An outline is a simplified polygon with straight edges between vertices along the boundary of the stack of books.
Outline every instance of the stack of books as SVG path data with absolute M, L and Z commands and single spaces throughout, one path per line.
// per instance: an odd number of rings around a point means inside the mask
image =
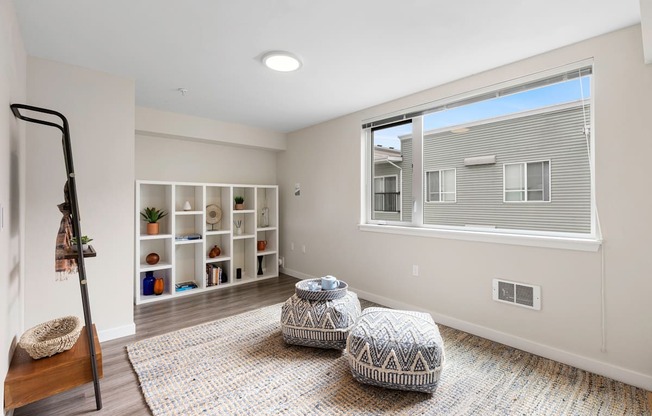
M 206 264 L 206 282 L 207 287 L 219 285 L 221 284 L 228 283 L 228 278 L 226 273 L 223 268 L 217 265 L 211 264 Z
M 192 281 L 188 281 L 186 282 L 176 283 L 175 286 L 175 290 L 178 292 L 189 290 L 197 288 L 196 282 Z
M 201 234 L 190 234 L 188 235 L 179 235 L 175 236 L 175 240 L 178 241 L 197 240 L 201 239 L 202 238 Z

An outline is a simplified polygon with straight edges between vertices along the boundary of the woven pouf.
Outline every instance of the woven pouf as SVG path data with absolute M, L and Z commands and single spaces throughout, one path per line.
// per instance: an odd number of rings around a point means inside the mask
M 286 301 L 282 307 L 281 320 L 282 335 L 285 342 L 290 344 L 330 349 L 344 349 L 349 331 L 361 313 L 360 303 L 356 294 L 347 290 L 345 282 L 341 282 L 338 289 L 330 291 L 310 291 L 305 288 L 312 281 L 318 281 L 318 278 L 297 283 L 295 294 Z
M 395 310 L 375 307 L 366 308 L 351 331 L 347 341 L 348 362 L 354 377 L 359 382 L 393 389 L 434 393 L 437 387 L 444 359 L 443 342 L 437 326 L 429 314 L 419 312 Z

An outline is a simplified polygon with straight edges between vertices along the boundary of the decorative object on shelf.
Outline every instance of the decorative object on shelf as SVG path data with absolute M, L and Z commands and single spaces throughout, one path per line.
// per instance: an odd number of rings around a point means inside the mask
M 210 258 L 214 258 L 220 255 L 221 251 L 221 249 L 216 245 L 210 250 L 209 255 Z
M 214 204 L 211 204 L 206 207 L 206 220 L 207 224 L 211 225 L 211 231 L 215 231 L 215 225 L 219 223 L 222 218 L 222 211 L 220 207 Z
M 147 235 L 155 235 L 159 234 L 159 226 L 158 221 L 168 215 L 165 211 L 156 209 L 155 207 L 147 207 L 140 213 L 143 219 L 143 220 L 147 222 Z
M 243 231 L 242 230 L 243 221 L 241 220 L 235 220 L 233 221 L 234 227 L 234 231 L 236 235 L 242 235 Z
M 226 272 L 223 267 L 217 264 L 206 264 L 206 285 L 210 287 L 211 286 L 219 285 L 222 283 L 226 283 L 229 281 L 226 277 Z
M 163 278 L 155 278 L 154 287 L 153 286 L 153 291 L 155 295 L 160 295 L 164 292 L 165 288 L 165 282 Z
M 175 240 L 178 241 L 196 240 L 200 240 L 202 239 L 202 235 L 200 234 L 191 234 L 187 235 L 179 235 L 175 236 Z
M 84 251 L 88 250 L 88 243 L 92 241 L 93 241 L 93 239 L 89 237 L 85 235 L 81 237 L 82 246 L 82 250 Z M 77 237 L 72 237 L 70 241 L 71 246 L 72 250 L 77 251 L 78 249 Z
M 48 321 L 35 326 L 26 331 L 21 337 L 19 341 L 19 346 L 26 350 L 32 359 L 38 359 L 51 356 L 68 350 L 73 347 L 80 335 L 83 325 L 82 320 L 76 316 L 67 316 L 60 318 Z
M 197 288 L 197 284 L 193 281 L 186 281 L 188 282 L 183 282 L 175 284 L 175 290 L 178 292 L 189 290 Z
M 258 268 L 257 275 L 263 275 L 263 270 L 262 266 L 263 262 L 263 257 L 265 256 L 257 256 L 258 262 Z
M 150 265 L 154 265 L 158 263 L 160 259 L 160 257 L 157 253 L 153 252 L 151 253 L 149 253 L 146 257 L 146 263 Z
M 267 206 L 266 200 L 264 206 L 261 210 L 260 226 L 261 228 L 265 228 L 269 227 L 269 209 Z
M 244 208 L 244 197 L 240 196 L 235 196 L 234 199 L 235 206 L 234 207 L 235 210 L 243 210 Z
M 241 279 L 242 277 L 242 270 L 241 268 L 237 268 L 236 271 L 236 279 Z
M 184 205 L 183 206 L 183 210 L 186 211 L 191 211 L 192 209 L 192 207 L 189 201 L 185 201 Z
M 153 295 L 154 293 L 154 287 L 156 279 L 155 278 L 152 271 L 146 271 L 146 276 L 143 280 L 143 295 L 146 296 Z
M 258 240 L 257 243 L 257 250 L 260 251 L 264 251 L 266 248 L 267 244 L 267 240 Z

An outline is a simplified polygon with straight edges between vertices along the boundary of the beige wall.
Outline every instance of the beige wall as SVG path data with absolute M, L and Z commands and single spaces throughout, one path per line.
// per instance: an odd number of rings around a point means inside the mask
M 261 184 L 276 184 L 276 152 L 183 140 L 140 135 L 136 135 L 135 157 L 136 161 L 136 180 L 153 180 L 191 182 Z
M 136 179 L 145 180 L 255 184 L 276 184 L 276 154 L 278 150 L 285 149 L 285 134 L 245 126 L 138 107 L 136 113 L 136 126 L 137 130 L 135 154 L 136 166 Z
M 24 171 L 22 160 L 24 156 L 25 126 L 14 117 L 9 107 L 10 103 L 24 103 L 26 91 L 25 69 L 26 65 L 26 56 L 12 2 L 7 0 L 0 0 L 0 189 L 0 375 L 4 376 L 7 371 L 14 346 L 22 332 L 23 310 L 23 292 L 24 288 L 21 231 L 23 220 L 21 213 L 21 184 Z M 0 387 L 0 397 L 4 397 L 4 382 Z
M 138 134 L 181 139 L 187 139 L 215 144 L 223 144 L 236 146 L 280 151 L 286 149 L 286 134 L 250 126 L 165 111 L 142 107 L 136 107 L 136 130 Z
M 133 321 L 133 290 L 134 232 L 133 228 L 134 184 L 134 82 L 130 80 L 87 69 L 30 57 L 27 68 L 27 96 L 29 104 L 59 111 L 69 119 L 79 202 L 82 233 L 95 239 L 92 243 L 98 254 L 96 258 L 87 259 L 86 264 L 92 314 L 101 339 L 108 339 L 133 333 L 135 329 Z M 78 278 L 71 278 L 63 282 L 55 282 L 54 261 L 54 246 L 61 215 L 56 206 L 64 200 L 62 192 L 66 177 L 60 134 L 57 129 L 31 124 L 27 126 L 26 175 L 26 208 L 25 253 L 27 260 L 25 270 L 25 324 L 27 328 L 44 321 L 69 314 L 83 316 Z
M 636 26 L 438 87 L 290 134 L 286 150 L 278 156 L 278 177 L 280 189 L 281 255 L 285 257 L 286 272 L 302 277 L 332 274 L 345 280 L 363 295 L 391 306 L 428 310 L 442 323 L 603 374 L 652 390 L 652 301 L 651 257 L 652 211 L 647 155 L 652 154 L 649 121 L 652 110 L 652 66 L 644 66 L 640 27 Z M 595 61 L 595 123 L 597 200 L 604 238 L 606 351 L 602 351 L 601 280 L 602 252 L 588 252 L 374 233 L 359 231 L 361 179 L 360 121 L 592 57 Z M 491 280 L 498 277 L 542 286 L 542 311 L 534 311 L 494 302 L 491 298 Z M 301 197 L 293 196 L 294 183 L 301 183 Z M 412 277 L 412 265 L 419 265 L 420 277 Z

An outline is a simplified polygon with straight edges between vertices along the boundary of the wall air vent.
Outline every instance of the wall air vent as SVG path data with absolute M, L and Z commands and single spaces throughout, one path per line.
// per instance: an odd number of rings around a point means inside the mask
M 498 279 L 493 279 L 493 300 L 537 310 L 541 310 L 541 287 L 539 286 L 530 285 Z

